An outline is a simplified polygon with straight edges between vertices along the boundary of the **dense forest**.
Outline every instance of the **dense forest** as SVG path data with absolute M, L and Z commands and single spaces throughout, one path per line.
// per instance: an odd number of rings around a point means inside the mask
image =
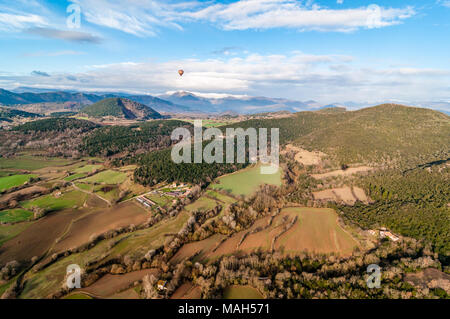
M 80 113 L 86 114 L 91 117 L 100 117 L 111 116 L 120 118 L 135 119 L 137 118 L 142 119 L 158 119 L 163 117 L 160 114 L 151 108 L 145 105 L 128 99 L 122 98 L 108 98 L 83 108 Z
M 138 182 L 144 185 L 153 185 L 163 181 L 172 182 L 172 181 L 193 183 L 198 184 L 203 184 L 208 183 L 217 177 L 244 168 L 248 165 L 248 154 L 246 151 L 246 163 L 226 164 L 228 163 L 207 163 L 203 161 L 202 163 L 183 163 L 177 164 L 172 161 L 171 156 L 172 149 L 166 149 L 164 150 L 151 153 L 139 157 L 136 160 L 140 167 L 135 170 L 134 179 Z M 191 158 L 194 159 L 194 150 L 192 146 L 191 151 Z
M 57 132 L 61 132 L 74 129 L 79 130 L 87 132 L 100 126 L 90 121 L 76 119 L 72 118 L 51 118 L 49 119 L 45 119 L 29 122 L 18 126 L 14 128 L 15 131 L 19 131 L 28 133 L 41 132 L 51 132 L 49 131 Z
M 125 126 L 106 126 L 96 130 L 91 134 L 85 138 L 80 146 L 80 151 L 90 156 L 111 156 L 118 153 L 147 152 L 168 147 L 173 143 L 170 137 L 172 132 L 175 128 L 182 127 L 188 128 L 192 131 L 193 126 L 186 122 L 175 120 L 158 120 L 137 125 Z
M 447 166 L 430 170 L 418 169 L 405 173 L 395 170 L 389 170 L 381 171 L 371 176 L 361 178 L 360 184 L 367 190 L 369 195 L 375 202 L 369 205 L 358 203 L 354 206 L 332 205 L 337 211 L 343 212 L 343 216 L 350 222 L 355 222 L 365 229 L 369 229 L 377 227 L 386 227 L 399 234 L 423 240 L 432 243 L 434 250 L 440 254 L 442 259 L 448 265 L 450 261 L 450 211 L 449 207 L 450 191 L 450 170 Z
M 10 119 L 16 117 L 32 118 L 41 117 L 42 115 L 14 109 L 10 108 L 2 107 L 0 107 L 0 118 L 6 119 Z

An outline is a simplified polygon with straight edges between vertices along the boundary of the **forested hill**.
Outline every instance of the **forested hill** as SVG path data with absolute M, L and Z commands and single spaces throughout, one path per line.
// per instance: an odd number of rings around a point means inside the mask
M 54 131 L 57 132 L 61 132 L 67 130 L 71 130 L 75 129 L 80 131 L 85 132 L 92 130 L 100 126 L 99 125 L 89 121 L 76 119 L 72 118 L 52 118 L 48 119 L 44 119 L 30 122 L 14 127 L 14 131 L 31 132 L 50 132 Z
M 297 113 L 290 117 L 277 119 L 256 119 L 233 124 L 228 127 L 253 127 L 280 128 L 280 143 L 294 143 L 311 150 L 319 150 L 326 153 L 337 162 L 353 163 L 370 162 L 382 163 L 397 166 L 407 166 L 443 158 L 447 158 L 450 147 L 450 117 L 442 113 L 428 109 L 410 107 L 392 104 L 385 104 L 356 111 L 338 112 L 303 112 Z
M 102 127 L 94 131 L 88 136 L 84 138 L 83 142 L 80 146 L 80 151 L 91 156 L 111 156 L 120 153 L 127 155 L 131 153 L 141 153 L 169 147 L 173 142 L 170 137 L 173 130 L 179 127 L 184 127 L 189 129 L 193 133 L 192 124 L 183 121 L 175 120 L 156 120 L 137 125 L 125 126 L 108 126 Z
M 95 117 L 99 117 L 110 116 L 119 118 L 132 119 L 158 119 L 162 117 L 158 112 L 147 106 L 137 102 L 128 99 L 122 98 L 108 98 L 88 106 L 87 106 L 81 110 L 81 113 L 87 114 L 88 116 Z
M 16 93 L 2 89 L 0 89 L 0 104 L 8 105 L 21 104 L 44 103 L 63 103 L 68 101 L 75 102 L 83 104 L 88 104 L 95 103 L 108 96 L 100 96 L 93 94 L 80 93 L 60 92 L 31 93 Z
M 14 109 L 10 108 L 0 107 L 0 118 L 9 119 L 17 117 L 31 118 L 40 117 L 42 116 L 40 114 L 32 113 L 24 111 Z

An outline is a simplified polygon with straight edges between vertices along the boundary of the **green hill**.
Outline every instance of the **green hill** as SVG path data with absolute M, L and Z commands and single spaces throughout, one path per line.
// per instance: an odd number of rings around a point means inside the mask
M 2 107 L 0 107 L 0 118 L 9 119 L 16 117 L 33 118 L 37 117 L 41 117 L 42 115 L 14 109 Z
M 15 131 L 30 132 L 47 132 L 56 131 L 61 132 L 67 130 L 78 130 L 81 132 L 86 132 L 94 129 L 100 126 L 87 120 L 82 120 L 71 118 L 51 118 L 49 119 L 45 119 L 29 122 L 15 127 L 14 129 Z
M 91 117 L 101 117 L 110 116 L 118 118 L 129 119 L 140 119 L 144 120 L 149 119 L 157 119 L 162 117 L 158 112 L 147 106 L 131 100 L 123 98 L 108 98 L 88 106 L 82 109 L 80 113 L 85 114 Z
M 411 165 L 448 157 L 450 134 L 450 117 L 442 113 L 428 109 L 410 107 L 392 104 L 385 104 L 356 111 L 338 112 L 301 112 L 287 118 L 250 120 L 230 125 L 231 127 L 280 128 L 280 143 L 293 143 L 310 150 L 319 150 L 328 154 L 333 161 L 349 163 L 373 162 L 397 165 Z

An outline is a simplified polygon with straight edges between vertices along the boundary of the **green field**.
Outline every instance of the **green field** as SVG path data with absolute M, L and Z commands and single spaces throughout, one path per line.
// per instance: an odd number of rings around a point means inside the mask
M 89 173 L 93 171 L 101 168 L 103 166 L 101 165 L 95 165 L 90 164 L 83 166 L 76 169 L 73 172 L 78 174 L 83 173 Z
M 165 234 L 177 234 L 189 218 L 189 214 L 185 212 L 182 212 L 175 217 L 162 221 L 151 227 L 128 234 L 121 235 L 115 238 L 117 240 L 124 238 L 112 249 L 111 254 L 108 258 L 112 258 L 118 255 L 122 255 L 123 256 L 127 254 L 139 255 L 143 256 L 149 249 L 155 249 L 164 244 L 166 238 Z
M 79 188 L 86 191 L 92 192 L 94 189 L 94 185 L 90 184 L 80 183 L 76 182 L 75 185 Z
M 217 205 L 216 201 L 210 198 L 203 196 L 197 200 L 189 205 L 185 206 L 185 209 L 190 212 L 197 211 L 207 211 L 212 209 Z
M 14 187 L 22 185 L 26 182 L 27 182 L 32 178 L 36 178 L 37 176 L 38 175 L 30 174 L 24 174 L 20 175 L 15 175 L 3 177 L 0 178 L 0 191 L 3 191 L 8 189 Z
M 81 267 L 84 268 L 88 262 L 98 259 L 98 257 L 105 253 L 109 250 L 108 245 L 116 239 L 110 239 L 99 242 L 96 246 L 89 250 L 73 254 L 59 260 L 48 267 L 38 272 L 31 275 L 28 279 L 19 298 L 32 299 L 40 299 L 59 289 L 65 277 L 67 266 L 71 264 L 77 264 Z
M 35 156 L 23 155 L 25 156 L 20 156 L 13 158 L 0 158 L 0 169 L 12 169 L 35 170 L 51 166 L 60 166 L 69 164 L 72 161 L 70 160 L 58 158 L 47 158 Z
M 224 290 L 224 299 L 263 299 L 263 297 L 259 292 L 258 290 L 254 288 L 249 286 L 233 285 L 228 287 Z
M 152 194 L 144 196 L 149 199 L 155 203 L 159 206 L 164 208 L 165 207 L 172 202 L 175 198 L 168 196 L 160 196 L 156 194 Z
M 86 174 L 82 173 L 76 173 L 78 174 L 74 174 L 69 176 L 63 179 L 66 181 L 70 181 L 69 182 L 74 180 L 79 179 L 83 177 L 85 177 Z
M 116 185 L 112 185 L 110 186 L 111 190 L 104 192 L 106 191 L 102 190 L 104 187 L 108 187 L 110 185 L 98 185 L 94 187 L 94 192 L 100 196 L 101 197 L 111 201 L 117 198 L 119 198 L 120 190 Z
M 22 208 L 31 209 L 34 205 L 45 210 L 46 212 L 62 210 L 63 209 L 73 208 L 75 206 L 81 207 L 89 194 L 83 192 L 74 190 L 63 194 L 57 198 L 50 194 L 32 200 L 26 201 L 22 203 Z
M 10 209 L 8 210 L 0 211 L 0 222 L 9 223 L 21 222 L 22 221 L 28 220 L 33 217 L 33 213 L 29 211 L 22 209 Z
M 211 189 L 222 189 L 231 193 L 235 195 L 250 195 L 256 191 L 260 185 L 265 184 L 280 186 L 281 184 L 281 170 L 280 168 L 276 174 L 260 174 L 260 167 L 261 166 L 257 165 L 252 167 L 244 169 L 239 171 L 219 178 L 217 183 L 211 185 Z
M 12 225 L 0 225 L 0 246 L 5 242 L 13 238 L 30 226 L 33 222 L 28 222 L 26 223 L 20 223 Z
M 84 179 L 80 180 L 80 182 L 93 183 L 99 183 L 118 184 L 123 182 L 126 180 L 127 176 L 125 173 L 111 170 L 107 170 L 105 171 L 104 171 Z

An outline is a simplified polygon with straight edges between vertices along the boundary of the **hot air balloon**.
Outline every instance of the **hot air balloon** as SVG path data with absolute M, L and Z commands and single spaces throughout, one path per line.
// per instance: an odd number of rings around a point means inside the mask
M 181 69 L 179 70 L 178 71 L 179 75 L 182 76 L 183 76 L 184 72 L 185 71 Z

